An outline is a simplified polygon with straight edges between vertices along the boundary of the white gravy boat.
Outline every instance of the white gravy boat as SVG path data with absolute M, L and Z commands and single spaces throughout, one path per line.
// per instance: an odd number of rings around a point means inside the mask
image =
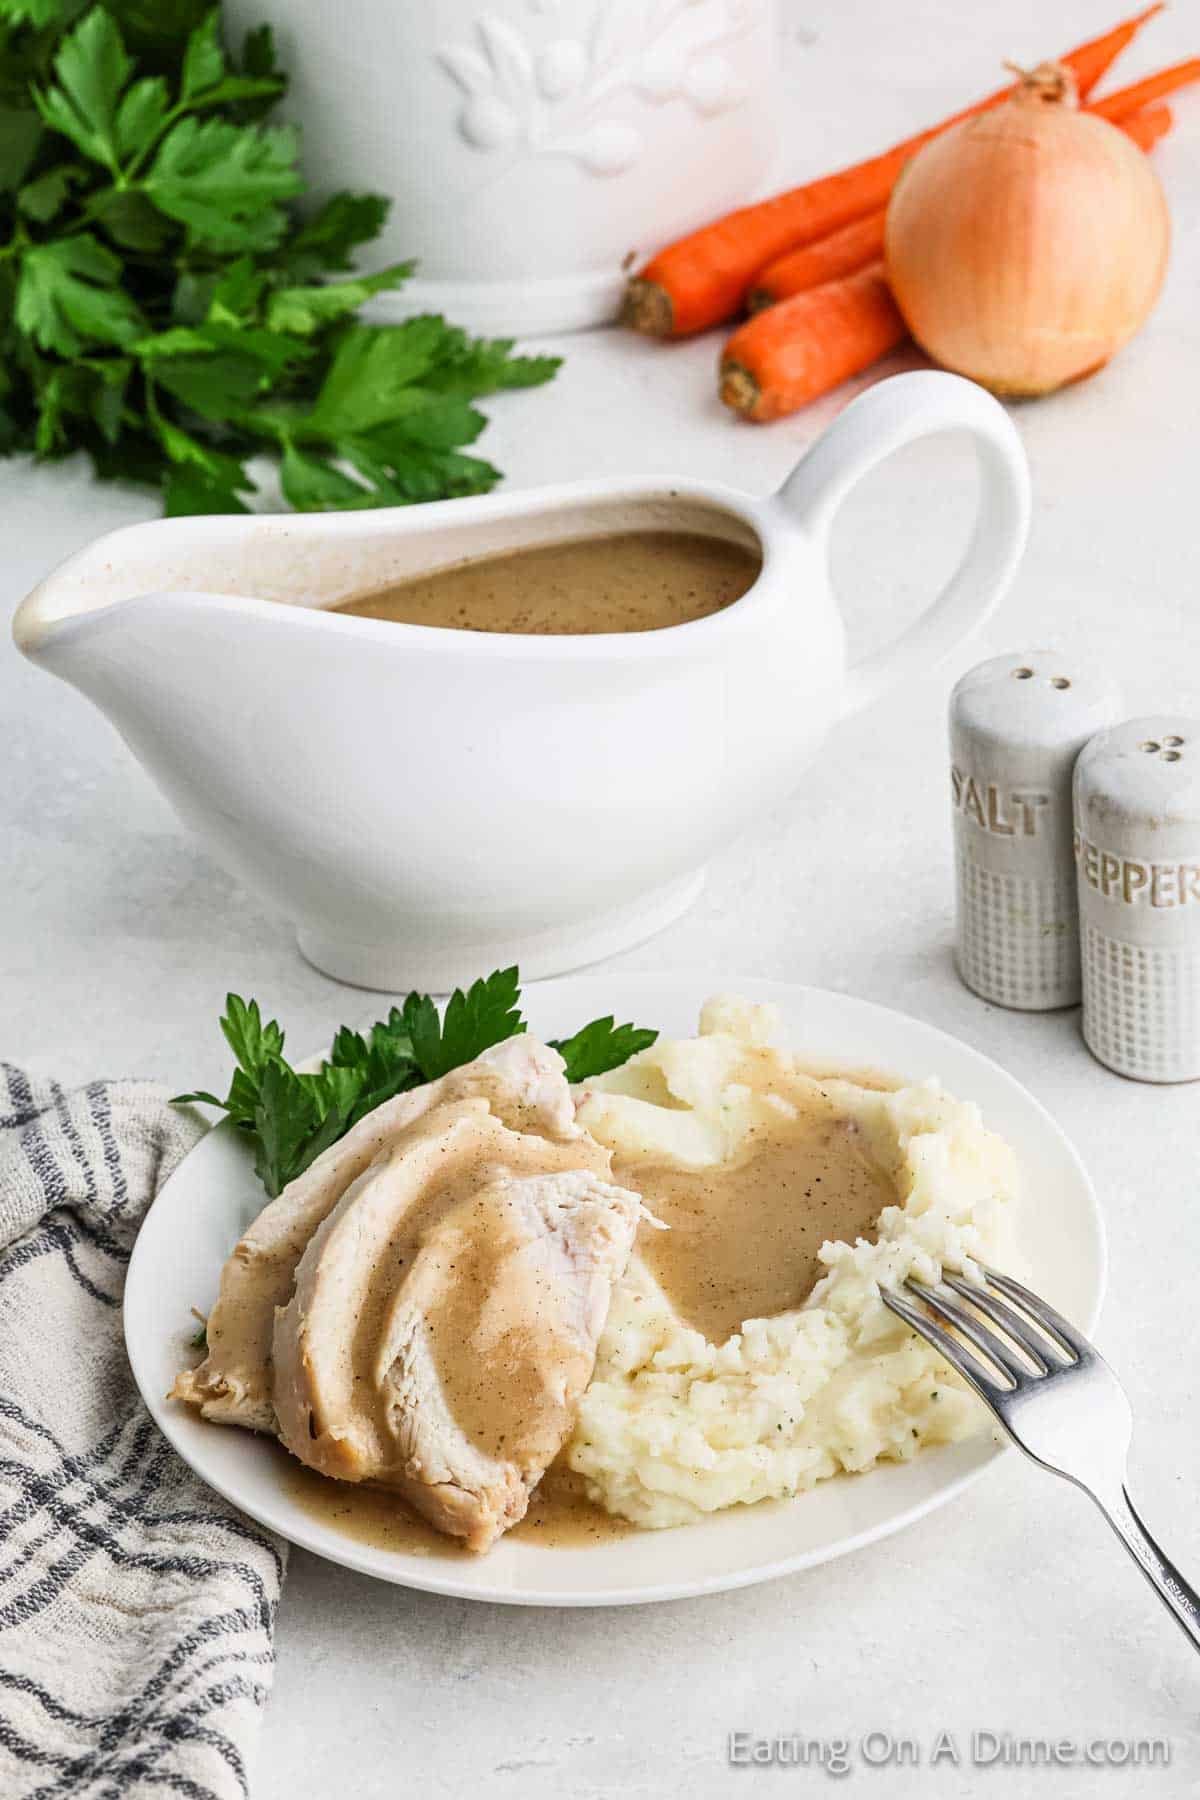
M 882 382 L 848 407 L 774 496 L 760 500 L 703 481 L 610 480 L 371 513 L 180 518 L 119 529 L 68 560 L 22 602 L 13 629 L 23 653 L 78 688 L 105 712 L 181 816 L 231 870 L 295 921 L 302 953 L 335 978 L 388 991 L 418 984 L 440 990 L 516 960 L 530 979 L 614 953 L 665 926 L 696 897 L 706 861 L 756 815 L 788 795 L 831 724 L 950 650 L 998 601 L 1019 562 L 1028 526 L 1028 468 L 1007 413 L 979 387 L 932 371 Z M 761 547 L 763 570 L 746 595 L 713 616 L 651 633 L 567 637 L 484 634 L 332 614 L 325 609 L 374 587 L 468 558 L 556 540 L 652 526 L 699 530 Z M 847 670 L 842 623 L 827 577 L 827 535 L 841 499 L 866 471 L 909 441 L 951 429 L 972 434 L 981 474 L 978 521 L 962 566 L 920 619 L 894 643 Z

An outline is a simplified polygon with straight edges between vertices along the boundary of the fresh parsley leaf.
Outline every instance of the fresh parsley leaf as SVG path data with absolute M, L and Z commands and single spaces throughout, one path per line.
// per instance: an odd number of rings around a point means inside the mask
M 227 352 L 210 355 L 156 355 L 146 359 L 154 384 L 165 388 L 194 413 L 218 423 L 235 419 L 251 405 L 265 386 L 268 378 L 255 356 L 239 352 Z
M 122 249 L 155 255 L 164 249 L 171 237 L 171 226 L 142 193 L 129 189 L 122 191 L 111 189 L 96 196 L 93 205 L 93 214 L 98 225 L 109 238 Z
M 239 475 L 224 479 L 216 479 L 195 467 L 179 465 L 171 468 L 163 484 L 164 510 L 167 517 L 210 515 L 216 513 L 248 513 L 250 509 L 240 496 L 252 492 L 254 484 L 238 464 Z
M 164 140 L 144 181 L 145 190 L 157 208 L 186 226 L 192 246 L 222 253 L 271 250 L 285 234 L 288 219 L 278 203 L 302 192 L 303 182 L 296 164 L 298 140 L 292 127 L 243 128 L 219 119 L 198 120 L 192 117 L 181 120 Z
M 427 995 L 409 994 L 402 1010 L 403 1025 L 411 1038 L 415 1060 L 425 1080 L 432 1080 L 469 1061 L 496 1044 L 525 1031 L 520 1009 L 519 973 L 516 965 L 473 983 L 467 991 L 455 990 L 445 1009 L 444 1017 L 439 1021 L 436 1007 Z
M 85 365 L 91 380 L 87 398 L 87 405 L 91 416 L 106 443 L 114 446 L 119 440 L 124 422 L 126 409 L 126 398 L 133 368 L 132 360 L 126 358 L 91 362 Z
M 65 38 L 52 66 L 59 82 L 42 93 L 35 88 L 32 95 L 46 125 L 71 140 L 86 156 L 116 172 L 120 169 L 117 136 L 117 104 L 133 67 L 113 18 L 102 6 L 94 6 Z
M 489 491 L 499 478 L 499 470 L 483 459 L 465 456 L 456 451 L 425 448 L 395 430 L 354 440 L 346 440 L 337 447 L 383 498 L 375 504 L 421 503 L 444 497 L 460 497 Z
M 153 418 L 154 430 L 171 462 L 191 471 L 202 484 L 235 494 L 251 490 L 252 484 L 237 459 L 187 433 L 161 415 L 156 408 Z
M 276 61 L 273 31 L 269 24 L 263 24 L 248 31 L 244 42 L 242 62 L 247 74 L 258 78 L 284 80 Z
M 69 365 L 52 365 L 38 372 L 38 387 L 40 407 L 37 429 L 37 451 L 41 457 L 50 458 L 67 453 L 69 446 L 69 420 L 86 408 L 87 376 L 83 368 Z
M 657 1031 L 635 1027 L 631 1024 L 616 1025 L 613 1015 L 591 1021 L 567 1040 L 550 1040 L 551 1047 L 557 1049 L 566 1062 L 566 1077 L 569 1082 L 575 1083 L 600 1075 L 624 1064 L 633 1056 L 653 1044 L 658 1036 Z
M 161 77 L 148 77 L 134 83 L 124 95 L 117 114 L 115 132 L 117 152 L 122 161 L 128 160 L 149 147 L 161 132 L 169 111 L 169 94 L 166 80 Z
M 332 196 L 313 216 L 300 226 L 284 251 L 284 260 L 296 277 L 308 278 L 320 271 L 343 271 L 352 268 L 352 252 L 379 235 L 390 209 L 390 203 L 381 196 L 363 193 L 341 192 Z
M 73 358 L 88 341 L 126 347 L 145 334 L 145 322 L 131 296 L 119 285 L 122 269 L 121 260 L 89 233 L 29 246 L 21 253 L 15 312 L 16 325 L 39 347 Z
M 41 224 L 48 223 L 66 202 L 75 172 L 70 165 L 61 165 L 47 171 L 34 180 L 21 187 L 17 195 L 17 207 L 23 214 Z
M 343 334 L 306 426 L 311 434 L 335 439 L 349 437 L 387 424 L 405 402 L 408 389 L 436 364 L 448 330 L 443 320 L 435 315 L 422 315 L 395 327 L 355 325 Z
M 225 59 L 220 40 L 220 12 L 215 8 L 191 34 L 187 42 L 182 65 L 180 85 L 181 97 L 185 102 L 219 83 L 226 73 Z
M 508 339 L 477 340 L 463 339 L 451 346 L 441 365 L 427 383 L 442 393 L 476 397 L 504 390 L 540 385 L 551 379 L 561 365 L 561 358 L 547 356 L 523 357 L 512 355 L 513 341 Z
M 259 1096 L 254 1115 L 256 1143 L 256 1171 L 270 1195 L 275 1196 L 308 1165 L 303 1154 L 322 1121 L 317 1099 L 312 1090 L 292 1068 L 281 1060 L 271 1060 L 264 1066 L 259 1085 Z
M 315 512 L 333 509 L 352 509 L 373 504 L 371 491 L 323 458 L 303 452 L 292 443 L 285 448 L 280 467 L 280 483 L 283 494 L 289 505 L 299 512 Z
M 254 323 L 259 315 L 259 308 L 270 279 L 267 271 L 258 267 L 250 256 L 242 256 L 235 261 L 218 277 L 213 280 L 206 304 L 198 312 L 210 326 L 246 327 Z
M 257 1077 L 269 1061 L 281 1059 L 285 1043 L 284 1033 L 276 1021 L 263 1022 L 258 1003 L 253 999 L 248 1002 L 231 992 L 226 999 L 226 1012 L 221 1022 L 222 1032 L 240 1067 L 250 1076 Z
M 412 274 L 416 264 L 408 262 L 390 266 L 373 275 L 343 282 L 277 289 L 271 296 L 267 311 L 267 324 L 270 331 L 308 335 L 335 321 L 355 312 L 374 294 L 398 287 Z
M 347 1106 L 349 1122 L 353 1123 L 387 1099 L 408 1088 L 421 1084 L 422 1076 L 413 1058 L 411 1041 L 401 1025 L 396 1029 L 391 1022 L 376 1022 L 367 1038 L 343 1028 L 336 1038 L 322 1076 L 327 1079 L 337 1076 L 353 1083 Z
M 177 369 L 180 360 L 194 367 L 198 358 L 211 360 L 200 363 L 200 373 L 207 376 L 207 403 L 198 406 L 190 399 L 193 408 L 221 420 L 232 415 L 257 392 L 264 370 L 275 377 L 308 355 L 308 346 L 295 340 L 249 326 L 207 322 L 195 327 L 174 327 L 140 341 L 134 349 L 147 364 L 153 363 L 156 377 L 161 375 L 161 359 L 169 359 Z M 221 387 L 222 370 L 235 370 L 232 386 Z
M 432 450 L 451 450 L 474 442 L 486 424 L 485 416 L 464 399 L 414 387 L 407 390 L 396 407 L 393 417 L 367 434 L 365 440 L 377 454 L 390 454 L 393 460 L 401 460 L 411 446 Z

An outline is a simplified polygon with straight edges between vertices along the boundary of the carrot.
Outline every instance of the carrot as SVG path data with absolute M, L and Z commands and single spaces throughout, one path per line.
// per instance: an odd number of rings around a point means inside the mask
M 760 312 L 734 332 L 725 348 L 720 371 L 721 401 L 746 418 L 763 423 L 791 413 L 877 361 L 904 340 L 908 330 L 891 297 L 882 262 L 875 262 L 849 276 L 809 289 Z
M 720 394 L 725 403 L 746 419 L 764 423 L 793 412 L 869 366 L 901 343 L 908 332 L 892 299 L 881 260 L 841 277 L 806 287 L 760 311 L 730 337 L 721 361 Z M 1120 128 L 1146 152 L 1172 128 L 1171 108 L 1160 102 L 1120 121 Z
M 752 312 L 858 270 L 883 255 L 886 207 L 773 261 L 760 273 L 747 301 Z M 1152 105 L 1126 117 L 1127 100 L 1142 89 L 1154 89 L 1156 77 L 1090 106 L 1086 109 L 1117 123 L 1146 151 L 1170 131 L 1173 121 L 1170 109 L 1162 104 Z M 1200 77 L 1200 61 L 1196 61 L 1196 74 Z
M 1123 124 L 1128 118 L 1171 92 L 1200 80 L 1200 58 L 1192 58 L 1156 73 L 1124 89 L 1119 90 L 1096 101 L 1090 101 L 1085 110 L 1107 119 L 1111 122 Z
M 1120 128 L 1142 149 L 1147 152 L 1171 130 L 1174 122 L 1172 111 L 1167 105 L 1159 103 L 1146 108 L 1133 116 L 1120 121 Z
M 1146 24 L 1165 9 L 1165 0 L 1158 0 L 1143 11 L 1132 16 L 1109 32 L 1076 48 L 1058 60 L 1070 67 L 1074 75 L 1079 96 L 1085 98 Z
M 753 312 L 810 288 L 855 272 L 882 256 L 887 208 L 880 208 L 825 236 L 775 259 L 760 272 L 748 297 L 748 308 Z
M 644 333 L 665 337 L 688 335 L 723 321 L 738 310 L 757 273 L 780 254 L 823 237 L 867 213 L 885 206 L 895 180 L 905 163 L 922 144 L 961 119 L 1001 103 L 1013 90 L 1009 85 L 940 124 L 867 161 L 731 213 L 659 252 L 630 283 L 621 319 Z M 1072 69 L 1081 95 L 1086 95 L 1144 23 L 1162 9 L 1158 3 L 1101 37 L 1059 59 Z

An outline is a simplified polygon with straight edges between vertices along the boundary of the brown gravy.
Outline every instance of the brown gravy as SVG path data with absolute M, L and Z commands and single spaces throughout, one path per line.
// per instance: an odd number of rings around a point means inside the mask
M 797 1108 L 797 1116 L 759 1129 L 749 1150 L 734 1164 L 692 1171 L 636 1159 L 615 1159 L 614 1178 L 639 1190 L 649 1210 L 671 1229 L 641 1228 L 636 1247 L 680 1317 L 719 1344 L 748 1319 L 776 1315 L 802 1303 L 823 1271 L 816 1254 L 826 1240 L 872 1239 L 880 1212 L 898 1198 L 890 1179 L 866 1156 L 857 1128 L 825 1095 L 798 1090 L 785 1095 Z
M 521 1239 L 505 1188 L 484 1185 L 449 1218 L 463 1221 L 450 1240 L 448 1276 L 426 1317 L 429 1347 L 450 1414 L 475 1447 L 488 1457 L 543 1460 L 559 1440 L 565 1412 L 551 1400 L 555 1372 L 561 1380 L 574 1368 L 579 1392 L 586 1385 L 591 1363 L 570 1336 L 555 1327 L 560 1314 L 547 1273 L 521 1259 Z M 564 1162 L 579 1161 L 577 1145 L 558 1151 Z M 541 1448 L 548 1433 L 551 1437 L 550 1450 Z
M 334 610 L 344 614 L 394 622 L 492 633 L 551 635 L 642 632 L 662 629 L 707 617 L 736 601 L 752 586 L 761 568 L 760 556 L 742 545 L 696 532 L 641 530 L 545 545 L 455 565 L 346 601 Z
M 332 1480 L 306 1467 L 279 1448 L 280 1482 L 289 1499 L 309 1516 L 351 1540 L 394 1552 L 434 1558 L 473 1562 L 476 1558 L 457 1541 L 440 1533 L 408 1509 L 400 1499 L 383 1489 Z M 506 1537 L 551 1548 L 587 1548 L 635 1533 L 638 1527 L 591 1504 L 583 1490 L 582 1479 L 563 1466 L 553 1465 L 532 1497 L 527 1515 Z

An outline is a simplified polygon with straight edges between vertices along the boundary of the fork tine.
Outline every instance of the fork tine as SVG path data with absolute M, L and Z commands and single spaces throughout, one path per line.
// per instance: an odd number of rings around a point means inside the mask
M 1013 1279 L 985 1265 L 981 1265 L 988 1283 L 1030 1314 L 1033 1319 L 1061 1341 L 1061 1346 L 1077 1360 L 1096 1353 L 1088 1339 L 1047 1302 Z
M 977 1358 L 940 1326 L 893 1290 L 880 1286 L 880 1297 L 886 1306 L 901 1318 L 926 1341 L 990 1404 L 1003 1391 Z
M 1041 1331 L 1034 1331 L 1014 1309 L 979 1285 L 943 1271 L 943 1282 L 1002 1327 L 1009 1336 L 1022 1347 L 1044 1374 L 1067 1366 L 1060 1349 Z
M 1034 1373 L 999 1337 L 964 1307 L 936 1289 L 910 1278 L 905 1285 L 929 1307 L 961 1333 L 987 1358 L 1005 1372 L 1014 1386 L 1034 1378 Z

